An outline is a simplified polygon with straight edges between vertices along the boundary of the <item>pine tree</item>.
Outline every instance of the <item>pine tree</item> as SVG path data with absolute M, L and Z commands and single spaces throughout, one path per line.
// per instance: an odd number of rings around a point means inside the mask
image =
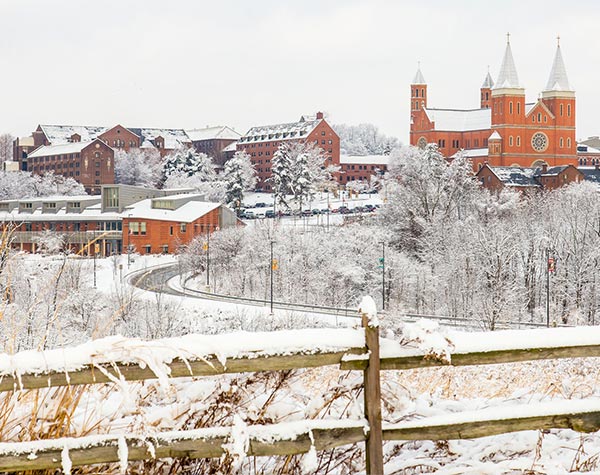
M 250 155 L 243 151 L 235 152 L 233 157 L 225 163 L 222 175 L 222 178 L 225 186 L 226 198 L 227 203 L 239 210 L 243 199 L 244 191 L 250 190 L 254 188 L 256 184 L 256 172 L 251 162 Z
M 197 153 L 193 148 L 188 149 L 178 149 L 173 153 L 166 157 L 163 168 L 163 175 L 165 180 L 175 174 L 181 175 L 194 176 L 200 181 L 206 182 L 213 181 L 216 175 L 211 157 L 203 153 Z

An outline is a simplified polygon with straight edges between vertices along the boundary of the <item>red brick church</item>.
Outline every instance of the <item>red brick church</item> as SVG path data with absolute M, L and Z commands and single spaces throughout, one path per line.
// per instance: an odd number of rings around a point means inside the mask
M 480 169 L 486 162 L 493 166 L 517 166 L 528 167 L 546 164 L 551 167 L 565 165 L 577 166 L 577 146 L 575 136 L 575 91 L 570 87 L 559 41 L 547 84 L 536 102 L 525 103 L 525 90 L 520 84 L 508 35 L 506 49 L 496 83 L 488 73 L 480 89 L 480 107 L 476 109 L 443 109 L 429 107 L 427 99 L 427 84 L 419 67 L 411 86 L 411 111 L 410 144 L 422 147 L 428 143 L 437 143 L 441 152 L 450 159 L 461 150 L 471 158 L 475 170 Z

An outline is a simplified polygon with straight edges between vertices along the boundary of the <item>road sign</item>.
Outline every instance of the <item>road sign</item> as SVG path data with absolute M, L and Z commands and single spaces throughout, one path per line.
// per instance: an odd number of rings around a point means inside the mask
M 273 271 L 277 271 L 279 269 L 278 260 L 279 259 L 273 259 L 272 262 L 272 269 Z
M 551 273 L 555 273 L 556 271 L 556 262 L 554 258 L 553 257 L 549 257 L 548 260 L 548 272 Z
M 208 244 L 207 242 L 203 242 L 202 249 L 203 251 L 207 251 L 208 249 Z

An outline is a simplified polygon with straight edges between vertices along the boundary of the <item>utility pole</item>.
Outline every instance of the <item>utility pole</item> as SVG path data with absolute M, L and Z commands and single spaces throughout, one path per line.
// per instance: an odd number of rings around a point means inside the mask
M 274 241 L 271 240 L 270 243 L 270 312 L 272 316 L 273 314 L 273 273 L 275 265 L 273 254 L 273 247 Z
M 97 245 L 96 239 L 94 239 L 93 244 L 94 248 L 93 257 L 93 271 L 94 269 L 93 276 L 93 285 L 95 289 L 97 285 L 96 270 L 97 270 L 96 263 L 96 253 Z M 94 236 L 95 238 L 95 234 L 94 232 Z
M 382 310 L 385 310 L 386 299 L 385 280 L 385 242 L 382 242 L 382 295 Z
M 206 247 L 207 257 L 206 278 L 206 283 L 207 291 L 211 290 L 210 289 L 210 280 L 209 276 L 210 272 L 210 223 L 207 227 L 207 240 Z
M 547 279 L 546 286 L 546 313 L 547 327 L 550 327 L 550 274 L 556 272 L 556 262 L 554 257 L 550 257 L 550 252 L 555 253 L 554 249 L 546 248 Z

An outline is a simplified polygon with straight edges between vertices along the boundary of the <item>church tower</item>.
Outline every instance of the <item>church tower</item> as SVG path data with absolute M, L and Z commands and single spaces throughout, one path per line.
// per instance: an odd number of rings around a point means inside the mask
M 562 55 L 560 44 L 560 37 L 558 37 L 556 50 L 553 63 L 547 84 L 543 91 L 541 100 L 544 104 L 554 116 L 554 129 L 553 134 L 549 134 L 550 148 L 553 149 L 556 156 L 556 163 L 561 164 L 566 161 L 572 162 L 576 157 L 575 122 L 575 93 L 570 85 Z
M 419 65 L 417 71 L 413 80 L 411 84 L 411 111 L 417 111 L 427 107 L 427 85 Z
M 491 100 L 491 125 L 492 131 L 497 131 L 502 138 L 502 148 L 499 163 L 492 164 L 498 166 L 505 166 L 512 165 L 515 161 L 515 156 L 521 152 L 521 140 L 517 138 L 525 120 L 525 90 L 520 86 L 518 76 L 512 53 L 510 41 L 510 35 L 507 35 L 507 42 L 505 52 L 499 74 L 496 82 L 492 89 Z
M 491 107 L 491 102 L 492 90 L 494 83 L 491 76 L 488 67 L 488 71 L 484 81 L 480 89 L 480 109 L 487 109 Z

